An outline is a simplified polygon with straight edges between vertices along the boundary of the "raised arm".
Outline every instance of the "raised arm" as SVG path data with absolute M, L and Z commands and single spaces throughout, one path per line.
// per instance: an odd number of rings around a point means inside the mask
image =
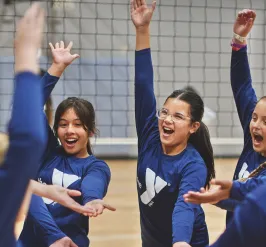
M 153 69 L 150 48 L 150 29 L 149 27 L 155 7 L 156 2 L 153 2 L 151 8 L 147 5 L 145 0 L 131 0 L 131 15 L 132 21 L 135 26 L 136 30 L 136 41 L 135 64 L 135 116 L 137 133 L 139 140 L 139 147 L 143 145 L 143 141 L 147 139 L 143 136 L 151 131 L 148 130 L 152 127 L 150 123 L 152 119 L 156 118 L 156 102 L 154 92 L 153 79 Z
M 53 59 L 53 62 L 48 71 L 43 77 L 42 80 L 44 92 L 44 103 L 47 101 L 53 89 L 61 76 L 65 70 L 73 61 L 79 57 L 79 55 L 77 54 L 71 54 L 71 50 L 73 46 L 72 40 L 66 48 L 65 45 L 63 41 L 60 41 L 60 43 L 56 43 L 54 47 L 52 43 L 49 43 L 49 47 L 50 46 Z
M 43 105 L 47 101 L 60 77 L 68 66 L 76 59 L 80 56 L 77 54 L 71 54 L 71 51 L 73 44 L 72 40 L 66 48 L 65 45 L 63 41 L 59 42 L 61 43 L 56 43 L 54 48 L 53 43 L 49 43 L 51 49 L 53 60 L 53 62 L 51 66 L 42 78 L 43 92 L 44 98 Z M 45 153 L 43 157 L 43 160 L 50 156 L 51 152 L 56 149 L 57 146 L 59 145 L 57 139 L 54 135 L 53 131 L 52 131 L 46 118 L 45 116 L 46 122 L 46 127 L 48 134 L 48 141 Z
M 240 121 L 246 138 L 249 134 L 249 123 L 251 119 L 252 113 L 256 105 L 257 99 L 255 92 L 252 86 L 252 82 L 250 70 L 247 53 L 246 41 L 240 42 L 237 38 L 233 38 L 232 43 L 231 73 L 231 85 Z M 242 37 L 247 37 L 253 26 L 256 15 L 254 11 L 250 10 L 244 10 L 239 12 L 233 28 L 234 33 Z
M 12 112 L 8 130 L 9 136 L 9 147 L 0 170 L 0 194 L 5 202 L 0 204 L 0 246 L 14 246 L 14 227 L 15 219 L 26 190 L 30 178 L 36 175 L 41 156 L 44 150 L 47 138 L 45 132 L 45 127 L 42 115 L 42 95 L 40 79 L 37 75 L 39 68 L 36 59 L 37 51 L 41 44 L 44 20 L 44 11 L 40 8 L 38 4 L 33 4 L 18 24 L 16 33 L 15 62 L 15 82 L 14 91 Z

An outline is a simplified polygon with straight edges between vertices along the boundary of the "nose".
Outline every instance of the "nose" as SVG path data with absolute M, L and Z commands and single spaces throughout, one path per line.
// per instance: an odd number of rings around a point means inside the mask
M 66 132 L 67 134 L 71 134 L 74 133 L 74 126 L 71 124 L 69 124 L 67 129 Z
M 164 121 L 169 122 L 171 123 L 172 121 L 172 116 L 171 115 L 167 115 Z
M 254 128 L 259 129 L 261 125 L 261 121 L 257 120 L 256 122 L 252 122 L 254 123 L 252 124 Z

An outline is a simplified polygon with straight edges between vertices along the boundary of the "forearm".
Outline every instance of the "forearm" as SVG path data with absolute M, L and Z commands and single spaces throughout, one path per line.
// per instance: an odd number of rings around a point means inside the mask
M 32 195 L 32 199 L 30 205 L 28 216 L 29 220 L 32 221 L 37 228 L 38 230 L 38 236 L 43 239 L 41 240 L 44 242 L 49 246 L 57 240 L 66 236 L 60 229 L 57 225 L 54 220 L 43 201 L 43 199 L 35 195 Z
M 142 27 L 136 28 L 136 51 L 142 50 L 145 49 L 150 48 L 150 30 L 149 26 L 144 26 L 146 27 Z
M 54 63 L 52 63 L 52 64 L 48 70 L 47 72 L 52 76 L 58 77 L 62 77 L 61 76 L 65 70 L 67 66 L 66 65 L 62 65 Z

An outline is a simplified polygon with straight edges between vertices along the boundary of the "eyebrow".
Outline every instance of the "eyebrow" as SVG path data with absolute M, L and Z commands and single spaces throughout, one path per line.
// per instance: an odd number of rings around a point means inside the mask
M 65 119 L 63 119 L 65 118 L 60 118 L 59 122 L 60 121 L 69 121 Z M 80 122 L 80 119 L 78 118 L 74 119 L 73 121 L 79 120 Z

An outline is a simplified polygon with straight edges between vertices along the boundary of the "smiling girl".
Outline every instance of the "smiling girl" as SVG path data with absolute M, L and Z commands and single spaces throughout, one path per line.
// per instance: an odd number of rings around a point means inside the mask
M 183 195 L 193 188 L 198 191 L 201 186 L 207 186 L 211 178 L 215 176 L 214 167 L 213 152 L 207 127 L 202 122 L 204 107 L 202 99 L 194 92 L 183 90 L 176 90 L 166 99 L 162 108 L 156 114 L 156 103 L 153 86 L 153 70 L 151 56 L 149 26 L 155 7 L 155 1 L 149 8 L 144 0 L 131 0 L 131 17 L 136 29 L 135 77 L 135 113 L 138 142 L 137 184 L 139 203 L 142 243 L 142 247 L 204 247 L 208 245 L 208 232 L 203 211 L 200 206 L 187 203 L 183 200 Z

